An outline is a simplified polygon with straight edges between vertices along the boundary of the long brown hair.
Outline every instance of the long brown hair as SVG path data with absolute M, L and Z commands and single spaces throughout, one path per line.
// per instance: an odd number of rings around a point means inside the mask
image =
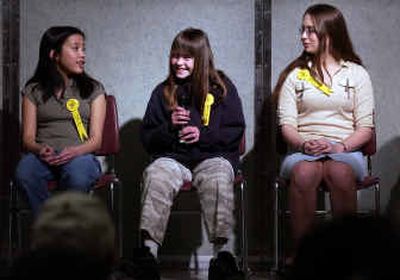
M 324 83 L 321 65 L 322 54 L 326 52 L 328 37 L 330 41 L 328 52 L 332 55 L 334 59 L 338 61 L 340 60 L 349 61 L 362 65 L 362 62 L 360 58 L 355 52 L 348 31 L 344 17 L 340 10 L 333 6 L 326 4 L 317 4 L 309 7 L 304 13 L 303 18 L 307 15 L 310 16 L 314 24 L 319 41 L 319 48 L 316 54 L 311 54 L 304 51 L 281 72 L 276 85 L 273 91 L 273 99 L 275 103 L 277 102 L 282 86 L 288 75 L 294 68 L 307 68 L 313 77 L 319 79 Z M 311 64 L 313 68 L 309 68 Z
M 212 51 L 210 45 L 207 34 L 203 30 L 192 28 L 187 28 L 176 35 L 173 41 L 170 52 L 170 57 L 182 55 L 183 56 L 190 56 L 194 58 L 194 68 L 191 77 L 191 84 L 192 82 L 191 92 L 194 99 L 195 106 L 200 110 L 202 109 L 206 96 L 209 91 L 210 83 L 219 87 L 222 89 L 222 95 L 226 97 L 227 90 L 219 72 L 215 69 Z M 178 86 L 172 65 L 170 59 L 169 66 L 169 73 L 164 91 L 164 97 L 171 110 L 177 105 L 177 97 L 176 91 Z

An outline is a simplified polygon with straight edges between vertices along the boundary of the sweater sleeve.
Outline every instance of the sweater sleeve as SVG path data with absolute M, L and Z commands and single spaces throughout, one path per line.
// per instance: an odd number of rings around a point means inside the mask
M 167 109 L 163 100 L 163 85 L 161 84 L 154 90 L 148 103 L 141 128 L 141 140 L 146 150 L 149 154 L 153 154 L 159 152 L 171 151 L 177 140 L 177 135 L 172 126 L 170 118 L 171 112 Z
M 199 141 L 199 145 L 202 150 L 207 150 L 210 152 L 233 152 L 237 151 L 245 129 L 245 122 L 240 98 L 234 85 L 227 78 L 226 82 L 227 94 L 223 100 L 215 108 L 211 108 L 211 116 L 209 126 L 202 126 Z
M 358 78 L 358 82 L 357 82 L 355 91 L 356 93 L 355 97 L 354 112 L 354 120 L 356 128 L 363 127 L 373 127 L 374 125 L 373 115 L 374 109 L 374 102 L 373 89 L 370 77 L 366 70 L 361 66 L 356 66 L 357 75 L 353 75 Z
M 283 85 L 279 96 L 278 107 L 278 112 L 279 124 L 280 126 L 285 125 L 290 125 L 297 129 L 298 125 L 298 113 L 296 97 L 295 90 L 295 73 L 293 70 L 287 77 Z

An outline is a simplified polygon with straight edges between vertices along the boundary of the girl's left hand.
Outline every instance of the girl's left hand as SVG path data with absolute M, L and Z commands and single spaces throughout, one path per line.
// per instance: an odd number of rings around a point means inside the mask
M 315 156 L 318 156 L 324 153 L 327 153 L 330 149 L 330 143 L 324 139 L 312 139 L 314 140 L 309 140 L 304 143 L 304 153 Z
M 50 164 L 53 165 L 60 165 L 64 164 L 68 162 L 74 158 L 80 155 L 79 150 L 75 147 L 71 146 L 73 147 L 67 147 L 63 149 L 60 153 L 51 160 Z
M 182 128 L 179 133 L 179 139 L 183 142 L 187 144 L 191 144 L 199 141 L 200 133 L 200 131 L 198 127 L 194 126 L 186 126 Z
M 344 145 L 340 143 L 333 143 L 323 138 L 316 140 L 320 142 L 320 144 L 325 146 L 325 148 L 321 150 L 321 154 L 332 153 L 340 153 L 345 152 Z

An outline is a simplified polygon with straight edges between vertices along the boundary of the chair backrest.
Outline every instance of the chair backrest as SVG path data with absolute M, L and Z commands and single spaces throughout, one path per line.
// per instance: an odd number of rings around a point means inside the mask
M 119 152 L 120 147 L 119 136 L 119 131 L 118 116 L 116 100 L 113 95 L 106 95 L 106 115 L 103 129 L 102 142 L 101 148 L 97 152 L 96 150 L 96 155 L 100 156 L 104 156 L 113 155 Z

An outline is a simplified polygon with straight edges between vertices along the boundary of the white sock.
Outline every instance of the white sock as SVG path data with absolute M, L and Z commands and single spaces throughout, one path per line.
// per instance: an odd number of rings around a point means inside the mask
M 150 252 L 155 258 L 156 260 L 158 256 L 158 250 L 159 246 L 156 242 L 151 239 L 147 239 L 144 241 L 144 245 L 149 248 Z

